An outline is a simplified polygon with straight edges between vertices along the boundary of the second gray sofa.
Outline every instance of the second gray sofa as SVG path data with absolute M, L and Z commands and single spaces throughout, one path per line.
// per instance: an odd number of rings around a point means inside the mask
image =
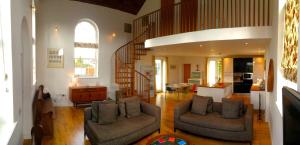
M 252 105 L 248 105 L 245 109 L 246 111 L 243 116 L 237 119 L 226 119 L 222 117 L 222 103 L 214 102 L 213 105 L 213 112 L 203 115 L 195 114 L 190 111 L 192 103 L 192 100 L 185 102 L 180 104 L 175 107 L 174 122 L 174 131 L 178 129 L 199 135 L 218 139 L 234 141 L 250 142 L 251 145 L 253 134 L 253 109 Z

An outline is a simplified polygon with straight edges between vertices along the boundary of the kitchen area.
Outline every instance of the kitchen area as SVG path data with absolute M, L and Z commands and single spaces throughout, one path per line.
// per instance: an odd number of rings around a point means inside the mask
M 250 103 L 254 105 L 254 109 L 258 109 L 265 110 L 265 93 L 264 88 L 265 84 L 264 80 L 265 74 L 265 61 L 263 56 L 257 56 L 253 57 L 228 57 L 217 60 L 223 62 L 217 66 L 215 79 L 216 81 L 212 83 L 209 82 L 212 72 L 210 71 L 210 67 L 208 67 L 207 72 L 207 83 L 198 86 L 197 91 L 197 95 L 209 96 L 213 96 L 215 102 L 221 102 L 222 98 L 230 96 L 233 94 L 239 94 L 249 96 L 250 100 Z
M 224 58 L 223 61 L 224 72 L 223 70 L 224 78 L 224 82 L 232 83 L 233 85 L 233 93 L 236 94 L 244 94 L 249 95 L 250 99 L 250 103 L 254 105 L 254 109 L 259 109 L 259 108 L 263 110 L 265 109 L 265 75 L 265 60 L 263 56 L 259 56 L 257 57 L 244 57 L 228 58 Z

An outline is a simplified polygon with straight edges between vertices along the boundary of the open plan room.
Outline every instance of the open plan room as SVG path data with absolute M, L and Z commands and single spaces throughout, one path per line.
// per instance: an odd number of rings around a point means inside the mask
M 0 0 L 0 145 L 299 145 L 300 127 L 300 78 L 298 57 L 299 43 L 299 0 L 128 0 Z

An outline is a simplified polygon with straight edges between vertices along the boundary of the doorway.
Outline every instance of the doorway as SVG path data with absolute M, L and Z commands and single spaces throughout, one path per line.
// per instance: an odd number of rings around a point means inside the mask
M 155 58 L 155 67 L 156 73 L 155 77 L 156 87 L 156 92 L 165 92 L 166 80 L 166 58 L 162 57 L 158 57 L 160 58 Z
M 191 77 L 190 78 L 191 74 L 191 64 L 184 64 L 184 83 L 188 83 L 188 81 Z

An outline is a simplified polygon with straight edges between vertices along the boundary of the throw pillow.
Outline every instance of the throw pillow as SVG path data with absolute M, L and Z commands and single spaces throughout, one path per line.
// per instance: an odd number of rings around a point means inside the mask
M 240 114 L 241 105 L 240 101 L 224 98 L 222 100 L 222 117 L 228 119 L 235 119 L 239 118 Z
M 113 102 L 104 102 L 106 103 L 102 102 L 104 103 L 100 103 L 99 106 L 98 123 L 101 124 L 109 124 L 115 122 L 117 118 L 117 105 Z
M 124 98 L 120 98 L 118 104 L 118 109 L 120 118 L 121 117 L 126 117 L 126 113 L 125 102 L 135 100 L 139 100 L 139 98 L 135 96 L 134 97 Z
M 206 115 L 208 103 L 209 102 L 209 98 L 207 98 L 199 96 L 194 96 L 193 99 L 192 103 L 192 107 L 191 112 L 194 113 L 202 115 Z
M 119 102 L 118 104 L 119 116 L 122 117 L 126 117 L 125 103 L 126 102 Z
M 98 116 L 99 104 L 102 102 L 100 101 L 93 101 L 91 105 L 92 120 L 94 122 L 98 122 Z
M 133 100 L 127 101 L 125 103 L 126 114 L 126 117 L 129 118 L 137 116 L 139 116 L 141 112 L 140 103 L 141 102 L 137 99 Z
M 213 98 L 211 97 L 205 97 L 209 99 L 208 101 L 207 110 L 208 113 L 212 113 L 213 111 Z

